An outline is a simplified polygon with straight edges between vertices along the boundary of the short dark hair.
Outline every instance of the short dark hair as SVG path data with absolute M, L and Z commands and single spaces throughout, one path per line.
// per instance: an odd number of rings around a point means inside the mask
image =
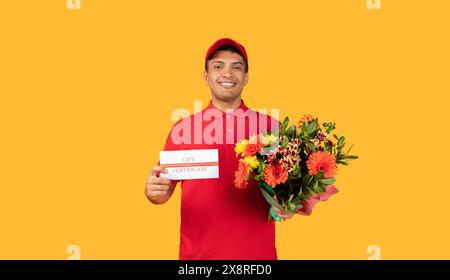
M 205 71 L 208 72 L 208 63 L 215 55 L 218 51 L 230 51 L 230 52 L 239 54 L 242 58 L 244 62 L 245 70 L 246 74 L 248 71 L 248 63 L 244 56 L 242 54 L 238 49 L 231 45 L 225 45 L 219 48 L 211 54 L 205 62 Z

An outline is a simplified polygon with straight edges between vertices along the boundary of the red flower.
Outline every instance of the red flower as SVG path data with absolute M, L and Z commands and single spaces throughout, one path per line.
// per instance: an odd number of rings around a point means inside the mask
M 288 178 L 288 173 L 278 161 L 277 163 L 268 165 L 264 171 L 264 180 L 267 184 L 273 188 L 274 188 L 279 184 L 286 182 Z
M 324 176 L 324 178 L 330 178 L 336 175 L 336 160 L 334 156 L 330 153 L 328 152 L 319 151 L 310 155 L 308 160 L 307 163 L 307 167 L 311 176 L 315 175 L 319 172 L 323 172 Z
M 247 187 L 248 183 L 247 179 L 248 175 L 248 166 L 242 161 L 240 161 L 238 166 L 238 170 L 235 173 L 235 178 L 234 183 L 236 188 L 240 189 L 244 189 Z

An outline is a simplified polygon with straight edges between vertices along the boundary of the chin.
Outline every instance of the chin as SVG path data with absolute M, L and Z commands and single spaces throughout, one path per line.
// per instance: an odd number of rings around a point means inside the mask
M 224 92 L 218 95 L 219 99 L 221 99 L 225 101 L 231 101 L 239 97 L 240 94 L 239 93 L 231 92 Z

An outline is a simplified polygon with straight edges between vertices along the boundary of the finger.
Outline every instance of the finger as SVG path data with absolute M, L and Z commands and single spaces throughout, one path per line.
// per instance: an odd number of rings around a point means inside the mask
M 166 178 L 159 177 L 158 180 L 159 184 L 164 185 L 169 185 L 171 184 L 171 180 Z
M 158 185 L 169 185 L 171 184 L 171 180 L 166 178 L 158 177 L 151 177 L 147 183 L 147 184 Z
M 149 190 L 154 191 L 165 191 L 169 190 L 169 186 L 167 185 L 149 185 Z
M 165 173 L 169 172 L 165 169 L 161 170 L 157 170 L 153 171 L 152 169 L 152 172 L 147 179 L 147 182 L 152 182 L 157 178 L 161 178 L 160 175 L 161 173 Z M 166 182 L 164 179 L 164 183 L 166 183 Z M 165 179 L 167 178 L 163 178 Z
M 167 191 L 152 190 L 154 191 L 149 191 L 148 194 L 148 196 L 153 197 L 162 196 L 167 194 Z
M 160 173 L 167 173 L 167 169 L 163 167 L 159 166 L 154 166 L 152 169 L 152 176 L 154 176 L 159 177 Z

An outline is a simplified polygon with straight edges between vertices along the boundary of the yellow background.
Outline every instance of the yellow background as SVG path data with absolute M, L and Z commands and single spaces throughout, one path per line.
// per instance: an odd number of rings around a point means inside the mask
M 202 80 L 204 54 L 211 43 L 221 37 L 229 36 L 244 44 L 249 54 L 250 80 L 243 93 L 246 104 L 253 108 L 281 109 L 279 114 L 294 117 L 307 112 L 320 117 L 321 121 L 336 121 L 338 134 L 345 135 L 360 158 L 348 167 L 341 167 L 337 185 L 341 192 L 328 202 L 318 205 L 311 217 L 297 216 L 288 222 L 277 225 L 277 246 L 280 259 L 366 259 L 371 256 L 365 251 L 369 245 L 378 245 L 382 259 L 450 259 L 448 159 L 450 155 L 448 144 L 448 109 L 450 50 L 448 37 L 450 0 L 383 0 L 381 10 L 368 10 L 366 0 L 254 1 L 125 1 L 81 0 L 81 10 L 68 10 L 65 0 L 8 0 L 0 4 L 0 188 L 0 259 L 68 259 L 67 247 L 72 244 L 79 246 L 82 259 L 174 259 L 178 258 L 180 197 L 179 187 L 169 202 L 161 206 L 151 205 L 144 195 L 145 180 L 151 167 L 155 164 L 171 125 L 170 114 L 176 108 L 185 108 L 192 112 L 194 99 L 208 102 L 211 93 Z

